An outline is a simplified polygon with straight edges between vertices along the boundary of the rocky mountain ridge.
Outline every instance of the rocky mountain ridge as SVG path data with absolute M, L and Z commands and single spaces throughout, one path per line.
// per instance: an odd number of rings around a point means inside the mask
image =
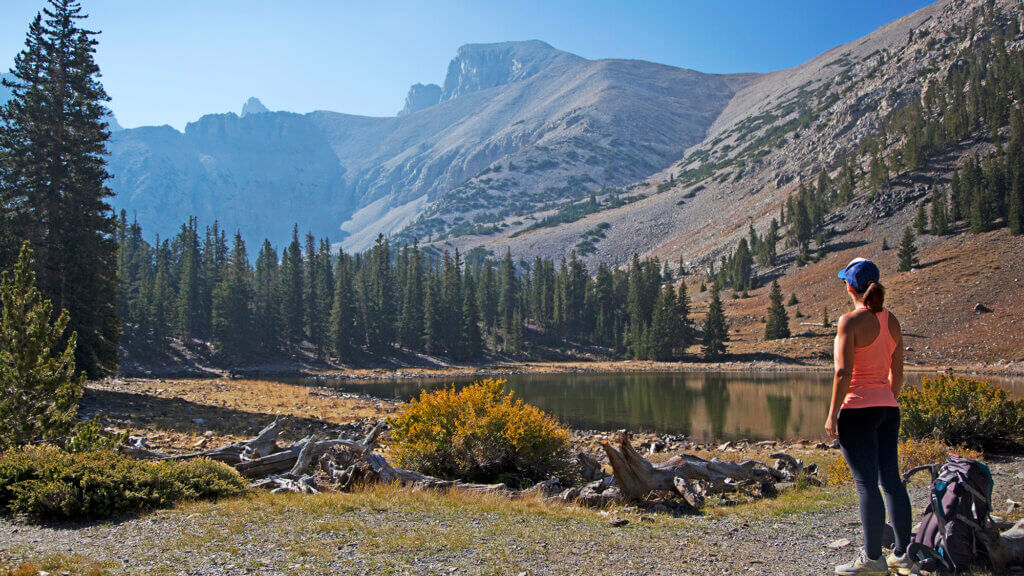
M 689 262 L 702 270 L 733 248 L 751 224 L 763 234 L 788 197 L 797 191 L 801 183 L 811 183 L 822 168 L 835 177 L 843 159 L 856 150 L 866 135 L 878 133 L 889 113 L 920 99 L 929 78 L 940 77 L 958 64 L 957 50 L 980 40 L 984 30 L 965 37 L 972 16 L 986 5 L 985 1 L 942 0 L 895 21 L 858 40 L 830 50 L 793 69 L 763 75 L 741 87 L 709 128 L 706 136 L 669 169 L 655 172 L 632 189 L 637 200 L 627 205 L 602 210 L 570 222 L 521 233 L 511 227 L 507 233 L 459 237 L 445 241 L 465 250 L 479 245 L 497 254 L 509 247 L 515 255 L 529 260 L 538 255 L 557 258 L 582 245 L 587 264 L 627 262 L 633 253 Z M 925 181 L 909 179 L 867 203 L 863 190 L 846 226 L 861 226 L 881 216 L 892 216 L 908 203 L 922 198 Z M 1012 0 L 995 3 L 1010 14 L 1015 14 Z M 862 175 L 868 172 L 867 158 L 861 157 L 857 169 Z M 853 224 L 854 215 L 863 213 L 864 220 Z M 603 227 L 596 243 L 594 231 L 599 224 Z
M 287 240 L 294 223 L 316 235 L 329 237 L 349 250 L 366 248 L 380 233 L 431 238 L 480 227 L 504 227 L 514 219 L 530 217 L 545 206 L 578 201 L 594 195 L 609 197 L 608 189 L 622 187 L 666 167 L 701 138 L 735 91 L 754 78 L 750 75 L 712 75 L 645 62 L 617 60 L 589 61 L 534 41 L 461 47 L 451 64 L 437 105 L 414 97 L 408 113 L 388 118 L 371 118 L 323 111 L 302 115 L 279 112 L 204 116 L 176 135 L 160 128 L 143 128 L 116 134 L 110 142 L 110 167 L 115 206 L 136 214 L 147 233 L 171 234 L 191 214 L 208 223 L 216 217 L 227 230 L 240 229 L 250 244 L 268 236 L 278 246 Z

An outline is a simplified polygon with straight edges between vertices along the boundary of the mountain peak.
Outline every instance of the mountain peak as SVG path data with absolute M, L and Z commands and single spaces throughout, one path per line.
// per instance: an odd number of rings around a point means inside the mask
M 250 97 L 244 104 L 242 108 L 241 115 L 243 117 L 252 114 L 264 113 L 269 112 L 269 109 L 265 107 L 259 99 L 255 97 Z
M 440 100 L 442 89 L 436 84 L 425 84 L 418 83 L 411 86 L 407 95 L 403 109 L 398 114 L 399 116 L 412 113 L 425 108 L 438 104 Z
M 581 60 L 578 56 L 558 50 L 546 43 L 538 40 L 530 40 L 483 44 L 467 44 L 460 47 L 449 65 L 440 100 L 446 101 L 462 95 L 526 79 L 555 64 Z

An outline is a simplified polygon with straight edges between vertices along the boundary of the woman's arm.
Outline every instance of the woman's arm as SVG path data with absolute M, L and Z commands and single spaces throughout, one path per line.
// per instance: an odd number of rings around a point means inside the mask
M 889 319 L 889 325 L 890 333 L 895 342 L 895 347 L 892 356 L 890 375 L 890 387 L 895 398 L 899 397 L 904 380 L 903 367 L 904 369 L 904 350 L 901 327 L 897 319 L 890 312 Z
M 840 317 L 836 336 L 834 354 L 835 370 L 829 412 L 825 428 L 830 437 L 838 439 L 838 431 L 837 420 L 839 411 L 843 401 L 849 389 L 852 373 L 854 353 L 854 340 L 850 330 L 848 315 Z

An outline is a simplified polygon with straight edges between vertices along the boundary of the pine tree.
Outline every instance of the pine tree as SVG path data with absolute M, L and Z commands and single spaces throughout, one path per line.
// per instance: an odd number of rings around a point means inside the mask
M 431 264 L 425 291 L 425 342 L 427 350 L 431 353 L 440 353 L 444 351 L 444 306 L 440 278 L 435 266 Z
M 249 354 L 253 345 L 251 329 L 252 325 L 252 309 L 253 275 L 248 259 L 246 248 L 240 233 L 236 233 L 226 269 L 212 294 L 212 327 L 214 343 L 219 352 L 227 357 L 238 358 Z
M 674 358 L 674 352 L 679 342 L 679 334 L 681 329 L 675 293 L 671 285 L 667 285 L 659 294 L 648 337 L 648 351 L 652 360 L 667 361 Z
M 279 291 L 278 299 L 281 307 L 280 315 L 286 341 L 293 346 L 302 342 L 304 334 L 305 314 L 304 298 L 303 266 L 297 226 L 293 228 L 292 240 L 282 255 L 280 267 L 278 287 Z
M 424 317 L 424 276 L 423 259 L 418 247 L 418 242 L 414 241 L 407 265 L 406 280 L 404 288 L 402 313 L 399 330 L 399 338 L 403 346 L 409 349 L 418 351 L 423 349 Z
M 499 309 L 499 313 L 501 320 L 501 327 L 505 331 L 507 339 L 509 333 L 515 325 L 513 316 L 516 305 L 519 300 L 517 290 L 518 288 L 515 273 L 515 267 L 511 257 L 510 249 L 507 248 L 506 253 L 500 271 L 501 279 Z
M 159 347 L 165 346 L 174 326 L 175 312 L 177 305 L 175 299 L 175 292 L 172 282 L 172 254 L 169 242 L 165 239 L 162 245 L 158 236 L 155 243 L 156 249 L 156 269 L 152 292 L 152 297 L 148 305 L 148 315 L 151 323 L 153 342 Z
M 688 295 L 686 282 L 681 282 L 679 286 L 677 295 L 675 300 L 676 306 L 676 314 L 679 323 L 678 325 L 679 331 L 677 335 L 678 340 L 675 345 L 683 352 L 693 343 L 694 339 L 693 330 L 693 323 L 690 317 L 690 301 Z
M 769 295 L 770 302 L 767 314 L 767 321 L 765 327 L 765 340 L 771 340 L 789 338 L 791 335 L 789 324 L 789 317 L 783 302 L 783 296 L 777 280 L 773 280 Z
M 350 359 L 357 349 L 355 321 L 356 311 L 355 298 L 351 276 L 351 266 L 350 259 L 344 252 L 340 252 L 334 268 L 334 290 L 329 328 L 329 337 L 334 354 L 340 359 L 345 360 Z
M 919 234 L 925 234 L 928 230 L 928 222 L 927 215 L 924 203 L 919 203 L 914 221 L 913 223 L 915 231 Z
M 0 387 L 0 451 L 41 438 L 51 440 L 68 432 L 73 424 L 84 385 L 84 377 L 76 376 L 75 351 L 77 337 L 75 333 L 65 334 L 69 321 L 67 312 L 62 310 L 56 320 L 51 323 L 52 305 L 35 286 L 35 275 L 32 269 L 32 251 L 25 241 L 12 271 L 0 273 Z
M 260 250 L 255 266 L 253 299 L 254 305 L 254 320 L 253 325 L 255 345 L 264 352 L 271 352 L 277 350 L 280 342 L 280 320 L 281 306 L 279 298 L 279 265 L 276 251 L 272 246 L 269 241 L 265 239 Z
M 902 239 L 898 254 L 899 265 L 898 266 L 898 271 L 905 272 L 909 271 L 918 265 L 917 250 L 913 232 L 910 227 L 906 227 Z
M 702 349 L 702 354 L 706 360 L 715 361 L 723 357 L 726 352 L 726 345 L 729 340 L 728 323 L 720 297 L 720 286 L 716 283 L 711 286 L 711 301 L 704 325 L 704 335 Z
M 177 269 L 178 285 L 177 305 L 178 304 L 177 316 L 178 336 L 187 339 L 200 337 L 203 323 L 201 301 L 202 279 L 201 256 L 197 231 L 197 220 L 191 216 L 187 225 L 183 225 L 176 240 L 179 252 Z
M 472 274 L 466 273 L 464 279 L 461 337 L 459 348 L 463 359 L 472 359 L 477 358 L 481 355 L 483 348 L 483 340 L 479 325 L 480 317 L 477 306 L 477 299 L 475 286 Z
M 946 235 L 949 230 L 946 195 L 943 189 L 936 187 L 933 190 L 931 204 L 931 221 L 930 230 L 933 235 L 940 236 Z
M 109 100 L 99 79 L 100 72 L 94 60 L 97 34 L 79 26 L 85 17 L 79 4 L 72 0 L 50 0 L 49 4 L 30 24 L 24 48 L 15 58 L 12 80 L 3 81 L 13 94 L 0 113 L 0 205 L 6 238 L 0 238 L 0 257 L 12 257 L 13 243 L 26 238 L 34 249 L 39 291 L 58 308 L 69 311 L 68 330 L 77 334 L 76 365 L 92 378 L 115 373 L 117 368 L 121 325 L 116 313 L 117 271 L 116 219 L 106 200 L 113 194 L 106 186 L 106 144 L 108 137 L 105 102 Z

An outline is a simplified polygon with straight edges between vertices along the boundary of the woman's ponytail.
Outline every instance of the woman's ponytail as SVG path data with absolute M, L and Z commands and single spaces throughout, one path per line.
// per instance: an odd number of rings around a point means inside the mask
M 879 283 L 875 281 L 871 281 L 868 286 L 864 294 L 864 303 L 871 311 L 877 314 L 883 310 L 885 294 L 885 288 Z

